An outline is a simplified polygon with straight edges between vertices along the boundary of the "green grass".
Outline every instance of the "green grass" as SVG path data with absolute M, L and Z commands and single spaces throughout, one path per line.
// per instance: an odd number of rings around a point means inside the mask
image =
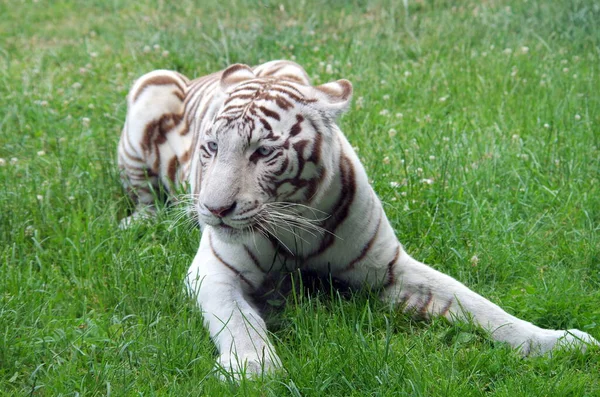
M 97 0 L 93 1 L 0 1 L 0 228 L 0 395 L 258 395 L 262 396 L 471 395 L 600 395 L 600 355 L 597 349 L 586 355 L 562 352 L 550 358 L 525 359 L 470 326 L 417 322 L 382 305 L 372 293 L 355 293 L 345 300 L 330 290 L 297 293 L 268 320 L 287 373 L 238 385 L 220 382 L 211 374 L 215 352 L 196 307 L 182 294 L 182 280 L 198 245 L 199 232 L 173 225 L 174 211 L 164 211 L 157 222 L 122 231 L 116 225 L 128 208 L 116 174 L 116 146 L 125 114 L 125 94 L 135 78 L 155 68 L 171 68 L 195 77 L 237 62 L 252 64 L 279 58 L 296 59 L 318 83 L 345 77 L 355 84 L 354 106 L 340 124 L 361 156 L 400 239 L 414 256 L 455 277 L 520 317 L 550 328 L 578 328 L 600 337 L 600 2 L 579 0 L 408 1 L 407 11 L 399 1 L 348 2 L 237 0 L 226 6 L 217 1 L 138 2 Z

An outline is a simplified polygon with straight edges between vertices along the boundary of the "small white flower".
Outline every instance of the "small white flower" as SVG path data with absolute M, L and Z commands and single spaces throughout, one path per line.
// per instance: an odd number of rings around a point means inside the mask
M 444 102 L 449 98 L 446 96 L 442 96 L 444 97 L 440 97 L 439 100 L 440 102 Z
M 387 156 L 383 158 L 383 163 L 385 164 L 389 164 L 390 162 L 390 158 Z
M 24 232 L 26 236 L 33 236 L 35 231 L 34 227 L 32 225 L 28 225 L 25 229 Z
M 318 52 L 320 50 L 319 46 L 314 46 L 313 48 L 313 52 Z
M 517 134 L 513 134 L 512 136 L 512 140 L 514 141 L 518 141 L 520 140 L 520 136 Z
M 83 117 L 82 120 L 82 124 L 86 127 L 88 127 L 90 123 L 90 119 L 87 117 Z
M 476 267 L 479 261 L 479 259 L 477 255 L 473 255 L 470 261 L 471 261 L 471 265 L 475 267 L 475 265 Z
M 327 64 L 325 70 L 326 73 L 329 74 L 333 74 L 333 68 L 331 64 Z
M 75 199 L 75 197 L 73 196 L 69 196 L 68 199 L 70 201 L 74 201 Z
M 393 137 L 397 135 L 397 131 L 395 129 L 391 128 L 388 132 L 388 135 L 393 138 Z
M 504 54 L 507 55 L 513 54 L 512 53 L 512 49 L 510 48 L 505 48 L 503 51 Z
M 0 158 L 0 166 L 5 166 L 6 164 L 6 160 L 4 158 Z
M 405 77 L 409 77 L 412 73 L 409 71 L 405 71 L 404 74 Z
M 88 107 L 90 109 L 94 109 L 95 107 L 95 105 L 93 104 L 89 104 Z
M 157 51 L 160 49 L 160 45 L 158 44 L 154 44 L 153 47 L 154 50 Z
M 395 117 L 398 118 L 403 118 L 403 114 L 399 112 L 395 114 Z
M 434 180 L 430 178 L 425 178 L 421 180 L 421 183 L 429 185 L 432 185 L 434 182 Z
M 395 181 L 391 181 L 393 182 L 390 182 L 390 187 L 395 188 L 397 188 L 401 185 L 397 182 Z
M 577 120 L 577 121 L 581 120 L 581 116 L 578 114 L 575 115 L 575 120 Z
M 73 89 L 80 89 L 82 86 L 82 84 L 78 82 L 75 82 L 72 86 Z
M 390 95 L 386 94 L 384 95 L 383 95 L 382 99 L 384 100 L 388 100 L 390 99 Z
M 384 109 L 380 111 L 379 114 L 380 115 L 385 116 L 389 115 L 389 111 L 388 109 Z
M 151 50 L 150 46 L 146 45 L 145 47 L 144 45 L 143 52 L 145 53 L 149 53 Z
M 90 57 L 95 58 L 99 55 L 98 54 L 97 52 L 92 52 L 88 55 L 90 55 Z
M 563 68 L 562 70 L 564 73 L 568 73 L 569 72 L 569 68 L 565 68 L 567 67 Z
M 15 157 L 12 157 L 10 160 L 10 164 L 13 165 L 15 165 L 18 161 L 19 160 Z
M 42 201 L 44 197 L 41 195 L 37 195 L 36 197 L 38 201 Z
M 407 192 L 405 191 L 404 191 L 400 193 L 402 195 L 400 196 L 406 197 L 407 196 Z
M 429 160 L 433 160 L 432 161 L 436 159 L 437 158 L 433 155 L 430 155 L 429 158 Z
M 358 97 L 358 99 L 356 101 L 356 105 L 359 107 L 363 107 L 364 103 L 364 97 L 360 96 L 362 97 Z
M 549 127 L 551 126 L 547 123 L 544 123 L 543 127 L 547 129 L 551 128 Z
M 164 50 L 162 53 L 163 58 L 164 57 L 168 57 L 170 53 L 169 52 L 168 50 Z
M 450 140 L 450 138 L 446 136 L 442 137 L 442 140 L 445 142 L 449 142 Z
M 420 175 L 423 173 L 423 170 L 420 166 L 419 168 L 417 168 L 416 172 L 419 176 Z
M 522 46 L 521 49 L 521 51 L 523 54 L 527 54 L 529 51 L 529 47 L 525 46 Z
M 382 79 L 380 82 L 381 85 L 386 85 L 387 83 L 387 81 Z
M 41 150 L 42 151 L 38 151 L 37 154 L 39 156 L 44 156 L 46 154 L 45 151 Z

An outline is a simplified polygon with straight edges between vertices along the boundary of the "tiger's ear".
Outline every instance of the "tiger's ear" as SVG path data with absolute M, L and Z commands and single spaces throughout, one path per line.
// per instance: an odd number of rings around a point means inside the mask
M 320 103 L 325 104 L 325 109 L 329 112 L 333 119 L 336 119 L 347 110 L 350 104 L 353 91 L 352 84 L 346 78 L 314 87 L 317 91 L 317 96 Z
M 256 78 L 255 74 L 249 66 L 242 64 L 234 64 L 225 69 L 222 73 L 220 81 L 220 86 L 222 91 L 226 92 L 237 85 L 243 81 Z

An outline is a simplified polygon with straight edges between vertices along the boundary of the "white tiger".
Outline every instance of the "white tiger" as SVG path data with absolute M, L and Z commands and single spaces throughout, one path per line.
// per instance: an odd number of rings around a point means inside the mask
M 471 320 L 489 332 L 494 339 L 508 343 L 524 355 L 545 353 L 561 345 L 585 350 L 588 345 L 599 344 L 591 335 L 578 330 L 546 330 L 512 316 L 455 280 L 410 257 L 399 243 L 357 156 L 335 121 L 349 106 L 352 93 L 351 82 L 341 80 L 314 87 L 303 68 L 293 62 L 274 61 L 253 68 L 238 64 L 216 73 L 192 81 L 173 71 L 158 70 L 145 75 L 135 83 L 128 96 L 128 113 L 119 145 L 119 163 L 124 186 L 138 205 L 136 212 L 122 222 L 125 226 L 139 215 L 152 212 L 153 192 L 160 184 L 170 193 L 179 186 L 187 185 L 193 199 L 192 211 L 202 226 L 200 246 L 186 277 L 186 286 L 196 299 L 203 313 L 205 323 L 220 353 L 218 363 L 235 377 L 273 371 L 282 365 L 269 338 L 264 322 L 249 296 L 261 286 L 268 274 L 291 268 L 307 269 L 343 280 L 352 285 L 380 289 L 382 298 L 424 317 L 443 316 L 451 321 Z

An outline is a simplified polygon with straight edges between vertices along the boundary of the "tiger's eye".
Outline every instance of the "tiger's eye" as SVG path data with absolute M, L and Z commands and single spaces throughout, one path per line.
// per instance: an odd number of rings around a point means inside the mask
M 216 152 L 218 148 L 218 144 L 216 142 L 212 141 L 211 141 L 207 143 L 207 146 L 210 151 L 214 153 L 215 152 Z
M 274 149 L 270 147 L 264 146 L 262 146 L 257 149 L 257 153 L 262 156 L 267 156 L 272 153 Z

